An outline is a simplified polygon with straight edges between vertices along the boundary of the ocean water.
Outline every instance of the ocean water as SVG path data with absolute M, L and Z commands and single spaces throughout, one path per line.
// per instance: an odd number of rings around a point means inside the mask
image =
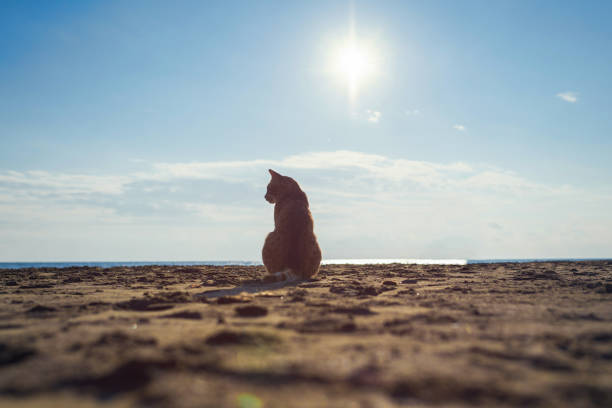
M 400 264 L 409 264 L 432 265 L 464 265 L 468 263 L 468 260 L 462 259 L 408 259 L 399 258 L 395 259 L 337 259 L 323 260 L 322 265 L 339 264 L 354 264 L 358 265 L 377 264 L 391 264 L 395 263 Z
M 90 262 L 0 262 L 0 269 L 41 268 L 55 268 L 78 267 L 82 266 L 108 268 L 123 266 L 145 266 L 150 265 L 173 266 L 193 266 L 200 265 L 223 266 L 247 266 L 262 265 L 261 261 L 174 261 L 112 262 L 98 262 L 92 261 Z M 377 264 L 391 264 L 395 263 L 402 264 L 436 265 L 458 265 L 492 263 L 515 263 L 538 262 L 571 261 L 612 261 L 612 258 L 542 258 L 520 259 L 418 259 L 399 258 L 395 259 L 330 259 L 322 261 L 322 265 L 341 264 L 354 264 L 358 265 Z

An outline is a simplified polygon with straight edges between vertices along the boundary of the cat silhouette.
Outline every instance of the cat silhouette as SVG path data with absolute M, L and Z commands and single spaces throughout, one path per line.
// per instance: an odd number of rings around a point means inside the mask
M 322 255 L 314 231 L 313 219 L 310 211 L 307 197 L 295 180 L 290 177 L 284 176 L 270 169 L 271 179 L 267 187 L 265 199 L 274 205 L 274 223 L 275 229 L 267 235 L 262 251 L 262 259 L 268 274 L 265 281 L 276 281 L 305 279 L 313 277 L 318 273 Z

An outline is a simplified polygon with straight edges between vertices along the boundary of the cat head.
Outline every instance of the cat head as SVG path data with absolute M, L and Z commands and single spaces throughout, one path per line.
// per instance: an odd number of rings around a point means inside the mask
M 290 177 L 284 176 L 270 169 L 269 171 L 272 178 L 271 179 L 267 187 L 267 191 L 265 197 L 267 201 L 274 204 L 288 198 L 304 200 L 307 202 L 306 196 L 295 180 Z

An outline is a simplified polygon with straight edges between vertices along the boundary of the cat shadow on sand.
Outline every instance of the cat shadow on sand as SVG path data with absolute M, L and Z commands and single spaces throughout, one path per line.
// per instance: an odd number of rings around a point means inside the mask
M 289 280 L 277 282 L 272 282 L 258 281 L 248 282 L 234 288 L 211 290 L 206 291 L 195 295 L 196 298 L 203 298 L 212 299 L 224 296 L 234 296 L 242 294 L 252 294 L 274 290 L 281 289 L 287 287 L 294 287 L 306 282 L 314 281 L 317 279 L 309 279 L 305 280 Z

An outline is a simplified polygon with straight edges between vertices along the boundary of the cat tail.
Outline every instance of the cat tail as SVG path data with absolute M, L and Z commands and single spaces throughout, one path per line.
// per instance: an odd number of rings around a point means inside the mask
M 291 269 L 285 269 L 285 270 L 271 274 L 271 275 L 276 282 L 295 280 L 297 279 L 297 278 Z

